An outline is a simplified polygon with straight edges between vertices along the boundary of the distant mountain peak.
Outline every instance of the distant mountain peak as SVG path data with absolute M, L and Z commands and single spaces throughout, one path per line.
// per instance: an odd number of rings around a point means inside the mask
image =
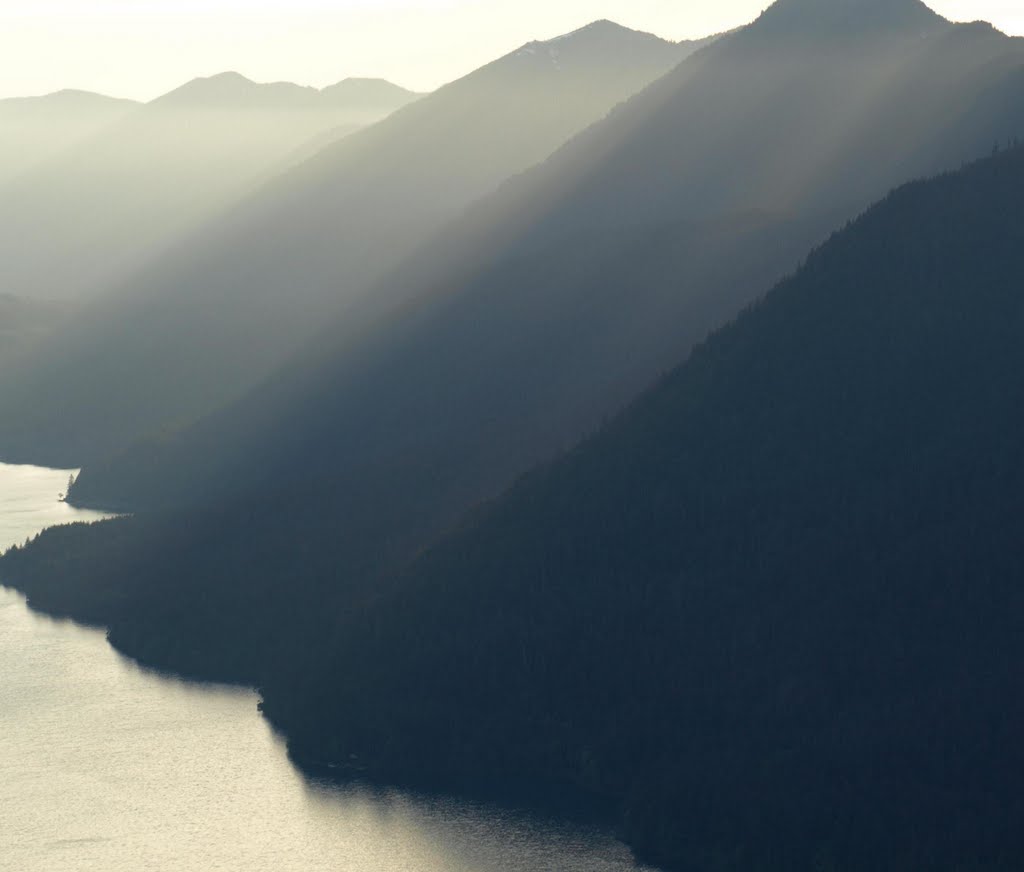
M 563 59 L 614 62 L 620 51 L 646 50 L 653 46 L 659 49 L 672 49 L 676 44 L 655 35 L 633 30 L 606 19 L 600 19 L 568 33 L 546 40 L 535 40 L 526 44 L 510 56 L 516 58 L 536 58 L 542 61 L 549 61 L 557 67 L 562 65 Z
M 52 101 L 73 100 L 110 101 L 117 101 L 121 98 L 116 98 L 94 92 L 79 89 L 67 88 L 47 94 L 39 99 L 44 99 Z
M 214 96 L 223 96 L 229 93 L 233 94 L 256 87 L 256 83 L 237 72 L 231 71 L 227 71 L 206 77 L 197 77 L 158 99 L 165 100 L 172 98 L 178 99 L 195 98 L 208 98 Z
M 22 104 L 30 102 L 40 104 L 65 106 L 132 105 L 135 101 L 77 89 L 63 89 L 36 97 L 17 97 L 0 100 L 0 103 L 9 104 L 18 103 Z
M 590 33 L 607 32 L 627 32 L 631 30 L 608 19 L 600 19 L 589 23 L 556 39 L 565 39 Z
M 949 23 L 920 0 L 776 0 L 751 27 L 752 31 L 764 33 L 771 32 L 781 35 L 806 36 L 857 37 L 867 34 L 895 34 L 926 31 Z
M 556 45 L 574 42 L 581 43 L 598 40 L 602 40 L 640 37 L 652 40 L 665 41 L 655 35 L 634 30 L 607 19 L 599 19 L 570 32 L 540 43 L 544 45 Z
M 851 12 L 859 14 L 870 11 L 878 12 L 882 11 L 891 16 L 901 17 L 910 14 L 934 19 L 940 17 L 922 0 L 775 0 L 766 11 L 768 15 L 774 10 L 793 10 L 805 15 L 830 15 L 840 12 Z
M 257 87 L 257 83 L 241 74 L 235 71 L 225 71 L 206 77 L 198 77 L 185 84 L 180 90 L 186 89 L 195 90 L 206 90 L 236 88 L 248 88 Z
M 155 103 L 166 105 L 215 106 L 238 105 L 255 106 L 259 105 L 280 106 L 299 104 L 314 100 L 318 93 L 315 89 L 286 82 L 258 83 L 235 71 L 227 71 L 207 77 L 196 78 L 158 99 Z
M 349 77 L 322 89 L 321 94 L 333 100 L 342 100 L 349 102 L 374 104 L 378 102 L 404 102 L 413 100 L 421 95 L 381 78 Z
M 251 85 L 255 83 L 237 71 L 232 71 L 228 70 L 208 77 L 198 79 L 195 81 L 220 82 L 228 82 L 243 83 Z
M 383 86 L 396 89 L 405 90 L 383 78 L 365 77 L 347 77 L 333 85 L 327 87 L 361 87 L 365 86 L 376 87 Z

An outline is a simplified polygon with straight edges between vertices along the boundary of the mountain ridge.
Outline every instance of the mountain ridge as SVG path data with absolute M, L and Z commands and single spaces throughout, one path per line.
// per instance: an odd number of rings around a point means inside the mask
M 287 166 L 290 156 L 317 136 L 332 134 L 335 141 L 382 118 L 417 98 L 399 89 L 345 89 L 330 95 L 289 83 L 257 84 L 234 72 L 192 81 L 146 104 L 117 104 L 108 123 L 95 125 L 87 135 L 13 179 L 5 194 L 9 209 L 0 225 L 0 253 L 6 264 L 6 288 L 21 297 L 46 296 L 83 300 L 111 293 L 139 269 Z M 103 222 L 80 220 L 96 201 L 105 203 Z
M 848 37 L 880 32 L 896 35 L 906 32 L 921 33 L 933 28 L 948 26 L 952 23 L 932 9 L 921 0 L 777 0 L 753 22 L 752 30 L 763 32 L 787 32 L 803 36 L 810 34 L 820 37 L 827 33 Z
M 1021 411 L 1006 399 L 1024 391 L 1021 293 L 1024 151 L 1019 148 L 940 177 L 903 185 L 816 249 L 801 269 L 707 342 L 589 440 L 526 476 L 354 601 L 306 526 L 292 530 L 301 544 L 290 555 L 268 546 L 253 506 L 237 506 L 246 527 L 245 594 L 202 588 L 228 621 L 217 643 L 218 678 L 251 637 L 255 604 L 285 595 L 266 629 L 274 655 L 260 680 L 264 713 L 287 737 L 291 756 L 317 777 L 354 767 L 363 778 L 471 793 L 505 779 L 575 787 L 621 803 L 623 831 L 643 859 L 673 869 L 883 872 L 906 870 L 1011 872 L 1024 856 L 1020 822 L 1021 621 Z M 209 536 L 210 517 L 175 519 L 173 548 L 153 565 L 151 546 L 165 537 L 152 515 L 87 527 L 54 529 L 0 559 L 3 579 L 28 593 L 32 607 L 109 626 L 112 644 L 151 665 L 210 676 L 210 650 L 197 656 L 190 643 L 209 617 L 177 598 L 210 544 L 190 542 L 190 526 Z M 295 617 L 293 578 L 323 572 L 313 609 Z M 250 569 L 271 565 L 271 586 L 256 587 Z M 143 602 L 129 579 L 150 575 Z M 274 523 L 287 523 L 287 506 L 273 502 Z M 220 572 L 241 571 L 218 552 Z
M 409 102 L 418 95 L 384 79 L 347 78 L 321 89 L 285 81 L 259 83 L 235 71 L 226 71 L 212 76 L 196 78 L 157 98 L 146 105 L 197 105 L 238 107 L 240 105 L 253 107 L 282 106 L 312 106 L 321 101 L 330 99 L 348 104 L 356 98 L 368 101 L 389 102 L 400 108 L 403 98 Z
M 332 319 L 349 298 L 369 293 L 368 285 L 478 197 L 540 160 L 621 101 L 672 67 L 695 46 L 644 37 L 638 44 L 624 31 L 628 45 L 610 61 L 599 53 L 576 50 L 572 40 L 562 49 L 563 65 L 559 70 L 545 59 L 508 55 L 400 110 L 385 121 L 329 147 L 269 183 L 228 213 L 179 245 L 122 288 L 103 314 L 86 313 L 52 353 L 40 354 L 40 368 L 0 378 L 13 384 L 5 398 L 62 395 L 71 381 L 89 380 L 79 389 L 58 414 L 76 416 L 84 424 L 78 446 L 57 446 L 65 459 L 108 453 L 132 434 L 164 425 L 152 407 L 156 395 L 172 421 L 195 417 L 262 379 L 309 329 L 319 329 L 329 308 Z M 108 355 L 114 336 L 150 334 L 128 384 L 123 367 Z M 119 324 L 118 302 L 134 295 L 130 318 L 144 318 L 147 326 Z M 42 424 L 42 440 L 64 440 L 69 431 Z M 88 433 L 84 418 L 105 417 L 107 433 Z M 173 335 L 182 319 L 201 319 L 203 329 L 183 328 L 183 340 Z M 131 396 L 138 417 L 115 426 Z M 41 379 L 59 378 L 64 386 L 27 385 L 37 371 Z M 37 419 L 42 409 L 35 401 L 23 421 Z M 65 376 L 51 376 L 61 359 L 68 359 Z M 180 347 L 208 340 L 207 344 L 183 355 Z M 238 359 L 220 365 L 229 345 Z M 98 415 L 100 406 L 115 404 L 110 415 Z M 4 447 L 25 457 L 26 445 Z M 163 307 L 148 314 L 139 310 L 150 303 Z M 238 313 L 248 318 L 244 337 Z M 126 432 L 111 433 L 108 424 Z
M 1009 870 L 1023 853 L 1014 784 L 1024 762 L 1014 741 L 1024 710 L 1012 700 L 1020 662 L 1005 657 L 1020 616 L 1017 483 L 1024 474 L 1024 457 L 1014 441 L 1021 415 L 1002 400 L 1019 381 L 1021 300 L 1014 279 L 1023 262 L 1017 240 L 1024 217 L 1014 191 L 1024 177 L 1024 148 L 954 173 L 901 187 L 811 254 L 805 265 L 583 445 L 529 475 L 416 560 L 329 634 L 337 650 L 305 690 L 265 687 L 264 711 L 280 727 L 292 724 L 291 752 L 318 772 L 324 761 L 352 759 L 384 779 L 460 785 L 525 770 L 544 780 L 575 777 L 596 792 L 624 796 L 628 832 L 644 858 L 680 869 L 961 869 Z
M 604 233 L 602 221 L 621 228 L 624 217 L 638 216 L 623 233 L 641 238 L 660 221 L 693 234 L 714 233 L 733 216 L 753 240 L 791 222 L 790 209 L 825 215 L 817 220 L 823 229 L 860 199 L 857 187 L 885 192 L 888 182 L 916 172 L 930 172 L 989 149 L 993 140 L 977 132 L 993 122 L 963 121 L 954 136 L 947 131 L 949 96 L 958 83 L 962 53 L 987 76 L 991 57 L 997 58 L 997 71 L 1021 60 L 1005 37 L 982 38 L 980 60 L 972 60 L 978 36 L 957 25 L 921 46 L 920 70 L 912 67 L 899 91 L 877 107 L 876 88 L 890 73 L 854 46 L 850 56 L 869 70 L 858 85 L 866 95 L 866 109 L 878 113 L 878 128 L 853 129 L 850 142 L 839 138 L 819 166 L 790 160 L 804 130 L 810 138 L 825 125 L 814 115 L 778 127 L 753 148 L 746 132 L 762 95 L 752 91 L 742 65 L 750 35 L 740 31 L 730 43 L 715 43 L 660 80 L 639 99 L 618 108 L 609 119 L 584 132 L 534 171 L 505 184 L 500 192 L 477 205 L 459 227 L 458 247 L 474 253 L 462 272 L 446 273 L 448 263 L 458 262 L 459 252 L 440 244 L 434 254 L 414 260 L 394 284 L 440 288 L 434 299 L 440 312 L 446 304 L 441 289 L 458 286 L 469 275 L 469 289 L 503 305 L 496 288 L 508 288 L 502 273 L 508 263 L 541 261 L 566 238 L 566 226 L 581 236 Z M 840 64 L 829 58 L 830 71 L 810 81 L 798 63 L 765 88 L 788 107 L 794 83 L 802 83 L 827 125 L 850 124 L 835 108 L 837 94 L 851 101 L 851 78 Z M 718 79 L 699 79 L 716 55 L 728 55 L 727 84 L 736 89 L 736 103 L 721 122 L 704 92 L 722 90 Z M 705 290 L 706 324 L 727 317 L 747 302 L 738 276 L 723 284 L 720 300 Z M 683 127 L 677 115 L 662 109 L 676 88 L 686 95 L 698 85 L 700 90 L 689 100 L 697 114 Z M 813 231 L 802 231 L 786 266 L 782 247 L 770 242 L 779 256 L 772 279 L 797 263 L 799 246 L 813 242 Z M 970 80 L 971 96 L 959 100 L 960 111 L 971 112 L 983 104 L 972 95 L 990 90 L 987 82 Z M 1005 116 L 1003 139 L 1024 123 L 1020 110 L 997 110 L 990 117 Z M 635 167 L 658 167 L 629 189 L 616 183 Z M 905 169 L 902 139 L 920 150 L 915 170 Z M 910 112 L 924 111 L 927 128 L 902 132 Z M 612 126 L 635 124 L 633 141 L 621 145 Z M 540 216 L 520 233 L 513 217 L 525 203 L 527 217 Z M 673 343 L 649 366 L 651 376 L 677 352 Z M 717 184 L 716 166 L 736 166 L 727 184 Z M 948 58 L 953 60 L 948 89 L 939 73 Z M 586 306 L 587 279 L 580 279 L 578 305 Z M 616 342 L 612 331 L 605 342 L 593 341 L 593 353 Z M 638 336 L 658 328 L 640 320 Z M 701 210 L 716 216 L 702 230 Z M 918 93 L 922 83 L 928 83 L 928 103 Z M 82 499 L 91 476 L 88 470 L 82 480 Z M 609 331 L 622 330 L 621 322 L 609 323 Z M 542 271 L 529 280 L 546 282 Z M 497 266 L 487 263 L 496 251 Z M 905 61 L 898 51 L 897 70 Z M 572 308 L 563 313 L 569 324 Z M 961 135 L 975 139 L 961 144 Z M 940 156 L 930 153 L 938 143 Z
M 14 96 L 0 99 L 0 107 L 25 106 L 32 104 L 41 105 L 68 104 L 133 105 L 141 105 L 140 101 L 112 96 L 96 92 L 72 88 L 66 88 L 40 95 Z

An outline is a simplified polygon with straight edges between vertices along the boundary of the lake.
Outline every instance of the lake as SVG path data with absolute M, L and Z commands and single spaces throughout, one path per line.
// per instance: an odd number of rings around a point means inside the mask
M 602 830 L 475 803 L 420 797 L 393 790 L 337 786 L 305 780 L 288 762 L 283 744 L 257 713 L 257 695 L 240 689 L 184 683 L 141 670 L 111 649 L 100 632 L 34 615 L 16 593 L 0 589 L 0 870 L 15 872 L 217 872 L 637 872 L 628 849 Z M 58 502 L 71 472 L 0 465 L 0 551 L 52 525 L 101 517 Z

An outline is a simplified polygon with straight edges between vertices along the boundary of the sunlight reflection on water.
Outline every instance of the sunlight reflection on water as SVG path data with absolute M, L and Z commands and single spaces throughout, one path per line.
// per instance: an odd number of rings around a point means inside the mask
M 636 869 L 628 850 L 600 830 L 558 824 L 486 806 L 355 787 L 344 789 L 304 780 L 289 763 L 281 743 L 257 712 L 257 695 L 247 690 L 184 683 L 144 672 L 109 648 L 102 633 L 33 614 L 16 593 L 0 590 L 0 869 L 12 872 L 185 872 L 226 870 L 280 872 L 621 872 Z M 97 518 L 56 501 L 66 485 L 69 472 L 0 465 L 0 548 L 19 543 L 48 525 Z

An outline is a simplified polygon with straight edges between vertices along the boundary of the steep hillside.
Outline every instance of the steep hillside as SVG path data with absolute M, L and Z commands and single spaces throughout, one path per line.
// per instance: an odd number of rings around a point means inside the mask
M 17 373 L 0 375 L 0 402 L 16 413 L 20 431 L 0 425 L 0 456 L 79 463 L 104 454 L 144 431 L 186 421 L 253 386 L 340 308 L 365 293 L 370 283 L 482 195 L 541 160 L 619 103 L 672 68 L 699 44 L 679 45 L 600 21 L 553 43 L 532 43 L 417 102 L 378 125 L 329 148 L 277 178 L 220 220 L 210 223 L 125 285 L 117 295 L 95 307 Z M 242 100 L 238 76 L 206 84 L 207 98 Z M 362 100 L 368 88 L 351 86 L 324 95 Z M 239 159 L 232 151 L 222 156 L 229 163 Z
M 375 288 L 373 302 L 410 300 L 410 304 L 377 321 L 356 308 L 331 325 L 316 348 L 269 386 L 158 450 L 146 445 L 106 464 L 87 464 L 76 499 L 135 508 L 187 504 L 201 490 L 205 496 L 308 488 L 333 477 L 349 485 L 399 457 L 410 466 L 446 470 L 437 499 L 462 502 L 493 493 L 529 464 L 575 441 L 685 355 L 689 347 L 796 266 L 807 248 L 891 187 L 917 175 L 955 167 L 1024 131 L 1024 43 L 979 25 L 951 25 L 912 0 L 880 6 L 872 0 L 849 0 L 873 14 L 871 26 L 843 39 L 842 16 L 803 27 L 823 7 L 810 2 L 800 28 L 786 29 L 801 4 L 774 6 L 756 22 L 702 50 L 528 173 L 511 180 Z M 292 463 L 295 456 L 317 458 L 308 475 Z
M 54 531 L 0 561 L 0 574 L 39 607 L 110 625 L 112 642 L 151 663 L 192 673 L 238 678 L 254 641 L 274 651 L 258 674 L 266 713 L 287 733 L 292 754 L 310 768 L 458 790 L 496 790 L 525 781 L 550 788 L 568 785 L 621 804 L 624 831 L 644 855 L 676 870 L 1011 872 L 1024 862 L 1021 820 L 1022 640 L 1022 412 L 1013 398 L 1024 392 L 1024 308 L 1019 279 L 1024 270 L 1024 151 L 1017 149 L 952 174 L 903 187 L 827 242 L 806 264 L 590 440 L 526 478 L 412 563 L 359 594 L 345 588 L 323 528 L 290 526 L 295 506 L 273 504 L 288 551 L 275 546 L 256 506 L 237 506 L 236 528 L 247 530 L 245 552 L 234 552 L 222 517 L 140 518 Z
M 1020 686 L 1024 678 L 1023 415 L 1016 399 L 1024 393 L 1024 245 L 1024 151 L 1018 150 L 960 173 L 901 189 L 814 254 L 800 272 L 706 344 L 598 436 L 527 479 L 392 581 L 370 606 L 332 628 L 333 656 L 317 648 L 287 671 L 288 685 L 264 682 L 267 712 L 291 732 L 293 753 L 309 762 L 352 761 L 380 776 L 445 784 L 494 784 L 514 776 L 575 783 L 622 801 L 628 833 L 647 855 L 679 869 L 1011 870 L 1024 864 Z
M 687 184 L 697 191 L 711 165 L 692 156 L 676 166 L 679 149 L 662 148 L 657 137 L 700 109 L 707 93 L 727 94 L 733 65 L 763 45 L 762 68 L 753 81 L 767 83 L 780 62 L 787 70 L 771 92 L 777 113 L 790 106 L 787 89 L 796 81 L 822 79 L 844 61 L 846 70 L 813 105 L 822 125 L 844 123 L 848 140 L 878 149 L 870 166 L 837 139 L 837 167 L 801 199 L 806 204 L 834 196 L 836 178 L 850 198 L 881 167 L 928 161 L 940 152 L 1017 122 L 1024 103 L 1002 99 L 1015 91 L 1018 43 L 989 31 L 937 22 L 929 36 L 881 28 L 836 51 L 821 52 L 820 34 L 789 44 L 767 16 L 751 27 L 710 46 L 537 169 L 510 183 L 411 263 L 383 293 L 407 291 L 420 298 L 374 328 L 361 329 L 359 319 L 338 322 L 306 355 L 258 391 L 182 433 L 166 432 L 107 462 L 86 466 L 73 493 L 74 500 L 132 510 L 145 547 L 127 570 L 104 570 L 144 631 L 123 628 L 116 637 L 128 649 L 186 670 L 257 682 L 310 613 L 319 614 L 325 596 L 359 597 L 384 572 L 449 529 L 471 505 L 497 494 L 537 461 L 570 446 L 686 354 L 711 329 L 771 285 L 761 284 L 796 263 L 832 212 L 808 206 L 794 213 L 751 211 L 688 219 Z M 652 199 L 647 225 L 630 212 L 624 186 L 617 212 L 600 198 L 633 178 L 611 168 L 634 148 L 637 181 L 661 174 L 664 190 L 678 186 L 675 213 L 663 213 Z M 877 86 L 878 53 L 911 51 L 919 53 L 907 72 L 875 96 L 887 110 L 848 117 L 847 97 Z M 554 189 L 573 166 L 583 165 L 619 134 L 633 129 L 643 136 L 619 142 L 557 211 L 545 210 L 544 182 Z M 811 122 L 771 127 L 776 151 L 765 153 L 752 141 L 747 156 L 766 167 L 794 161 Z M 759 129 L 737 84 L 734 107 L 716 120 L 726 142 L 745 116 Z M 893 138 L 892 117 L 930 106 L 910 139 Z M 811 150 L 803 164 L 815 176 L 823 153 Z M 597 228 L 590 202 L 599 204 L 609 226 Z M 662 91 L 688 69 L 671 102 Z M 714 139 L 705 117 L 692 139 Z M 128 522 L 121 529 L 130 553 L 132 533 Z M 541 211 L 519 212 L 518 205 L 531 203 Z M 945 79 L 923 75 L 945 68 Z

